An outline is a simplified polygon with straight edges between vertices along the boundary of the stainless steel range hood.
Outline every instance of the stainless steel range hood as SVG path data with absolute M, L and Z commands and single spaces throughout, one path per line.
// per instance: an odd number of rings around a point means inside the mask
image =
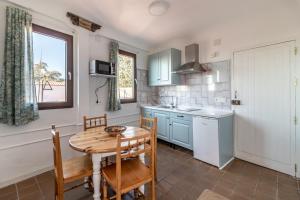
M 202 73 L 207 71 L 207 70 L 203 65 L 199 63 L 199 45 L 197 44 L 192 44 L 185 47 L 185 59 L 186 63 L 173 72 L 174 73 L 182 74 L 197 73 Z

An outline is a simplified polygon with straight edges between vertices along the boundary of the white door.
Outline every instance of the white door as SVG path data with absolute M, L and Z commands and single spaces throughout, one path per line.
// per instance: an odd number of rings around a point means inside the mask
M 298 80 L 297 81 L 298 83 L 296 89 L 296 114 L 297 118 L 296 133 L 296 152 L 295 156 L 297 165 L 297 173 L 296 175 L 299 179 L 300 177 L 300 120 L 299 122 L 300 118 L 300 68 L 297 66 L 300 66 L 300 60 L 299 49 L 298 47 L 298 52 L 296 58 L 296 72 Z M 299 41 L 296 42 L 298 43 L 297 46 L 299 46 L 300 45 Z
M 233 96 L 242 101 L 240 106 L 233 106 L 236 113 L 235 128 L 235 149 L 236 157 L 289 174 L 294 175 L 295 153 L 295 127 L 294 123 L 295 109 L 295 93 L 294 78 L 295 56 L 294 54 L 295 42 L 293 41 L 237 52 L 234 53 L 233 84 Z

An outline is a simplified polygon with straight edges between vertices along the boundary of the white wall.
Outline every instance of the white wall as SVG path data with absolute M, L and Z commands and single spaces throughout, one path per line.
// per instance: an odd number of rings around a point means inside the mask
M 90 79 L 88 71 L 89 69 L 89 59 L 95 59 L 108 60 L 109 51 L 108 46 L 110 41 L 107 37 L 111 33 L 116 40 L 122 39 L 121 48 L 127 50 L 137 53 L 137 63 L 139 68 L 146 68 L 146 51 L 126 44 L 129 43 L 124 36 L 110 30 L 103 31 L 106 37 L 101 36 L 102 32 L 92 33 L 84 29 L 73 26 L 65 16 L 67 8 L 58 1 L 55 3 L 48 1 L 39 2 L 35 0 L 21 1 L 14 1 L 32 9 L 33 18 L 33 22 L 54 29 L 70 34 L 74 35 L 74 108 L 66 109 L 45 110 L 41 111 L 39 119 L 25 126 L 19 127 L 11 127 L 1 124 L 0 125 L 0 188 L 11 183 L 24 179 L 52 168 L 52 147 L 50 131 L 51 124 L 55 124 L 61 132 L 62 137 L 63 155 L 65 159 L 73 156 L 77 153 L 71 149 L 68 144 L 68 140 L 69 136 L 81 130 L 82 115 L 101 115 L 106 111 L 107 86 L 99 91 L 101 101 L 100 105 L 95 103 L 94 88 L 106 80 L 102 79 Z M 139 110 L 136 104 L 127 104 L 123 106 L 122 110 L 114 113 L 108 113 L 109 124 L 119 123 L 132 124 L 137 124 Z M 3 64 L 5 18 L 5 6 L 10 4 L 0 0 L 0 68 Z
M 152 49 L 152 51 L 155 51 L 172 47 L 182 49 L 182 60 L 184 63 L 184 46 L 193 43 L 198 43 L 200 50 L 200 61 L 204 63 L 212 61 L 218 61 L 232 58 L 232 53 L 237 50 L 241 50 L 257 46 L 299 38 L 300 33 L 299 18 L 300 18 L 299 7 L 295 7 L 285 7 L 279 12 L 270 10 L 266 11 L 264 15 L 255 15 L 255 13 L 250 17 L 240 17 L 222 24 L 215 25 L 198 31 L 198 32 L 187 38 L 174 38 L 163 44 Z M 221 39 L 221 44 L 217 46 L 214 45 L 214 40 Z M 218 56 L 214 58 L 210 57 L 214 52 L 218 52 Z
M 104 113 L 106 109 L 107 103 L 107 85 L 98 91 L 99 100 L 99 104 L 96 104 L 96 97 L 94 93 L 95 89 L 105 83 L 105 78 L 94 77 L 90 77 L 90 99 L 89 103 L 90 105 L 90 109 L 89 111 L 91 115 L 99 115 L 99 113 Z M 97 34 L 92 34 L 91 32 L 89 43 L 90 55 L 90 59 L 98 59 L 108 61 L 109 57 L 109 53 L 110 52 L 106 51 L 109 47 L 110 40 Z M 112 123 L 131 123 L 136 122 L 140 109 L 137 103 L 133 103 L 131 104 L 122 104 L 122 108 L 120 111 L 107 113 L 110 118 L 113 118 Z M 134 53 L 137 55 L 137 69 L 146 69 L 147 59 L 147 52 L 143 50 L 136 48 L 120 43 L 120 49 Z

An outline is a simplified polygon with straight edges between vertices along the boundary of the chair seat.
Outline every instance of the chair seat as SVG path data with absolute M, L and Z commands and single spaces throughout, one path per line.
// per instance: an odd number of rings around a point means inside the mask
M 121 191 L 122 193 L 126 193 L 131 190 L 151 181 L 151 170 L 143 163 L 142 163 L 140 159 L 136 158 L 137 159 L 122 160 L 121 167 Z M 113 164 L 104 168 L 103 169 L 103 174 L 107 182 L 116 190 L 116 164 Z
M 81 178 L 91 176 L 93 172 L 92 167 L 92 162 L 89 156 L 87 154 L 86 156 L 76 157 L 69 160 L 63 161 L 62 166 L 63 167 L 64 183 L 67 183 L 72 182 Z

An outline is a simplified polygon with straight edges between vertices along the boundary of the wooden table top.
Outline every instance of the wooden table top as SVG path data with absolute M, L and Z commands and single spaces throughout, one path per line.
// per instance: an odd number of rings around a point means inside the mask
M 80 132 L 74 135 L 69 139 L 69 143 L 72 148 L 78 151 L 84 152 L 87 153 L 101 153 L 116 152 L 117 142 L 117 141 L 116 137 L 112 137 L 106 132 L 104 130 L 105 127 L 100 127 L 98 128 L 90 129 L 86 131 Z M 146 134 L 149 134 L 149 131 L 145 129 L 137 127 L 133 127 L 127 126 L 127 127 L 126 131 L 121 134 L 125 137 L 129 138 Z

